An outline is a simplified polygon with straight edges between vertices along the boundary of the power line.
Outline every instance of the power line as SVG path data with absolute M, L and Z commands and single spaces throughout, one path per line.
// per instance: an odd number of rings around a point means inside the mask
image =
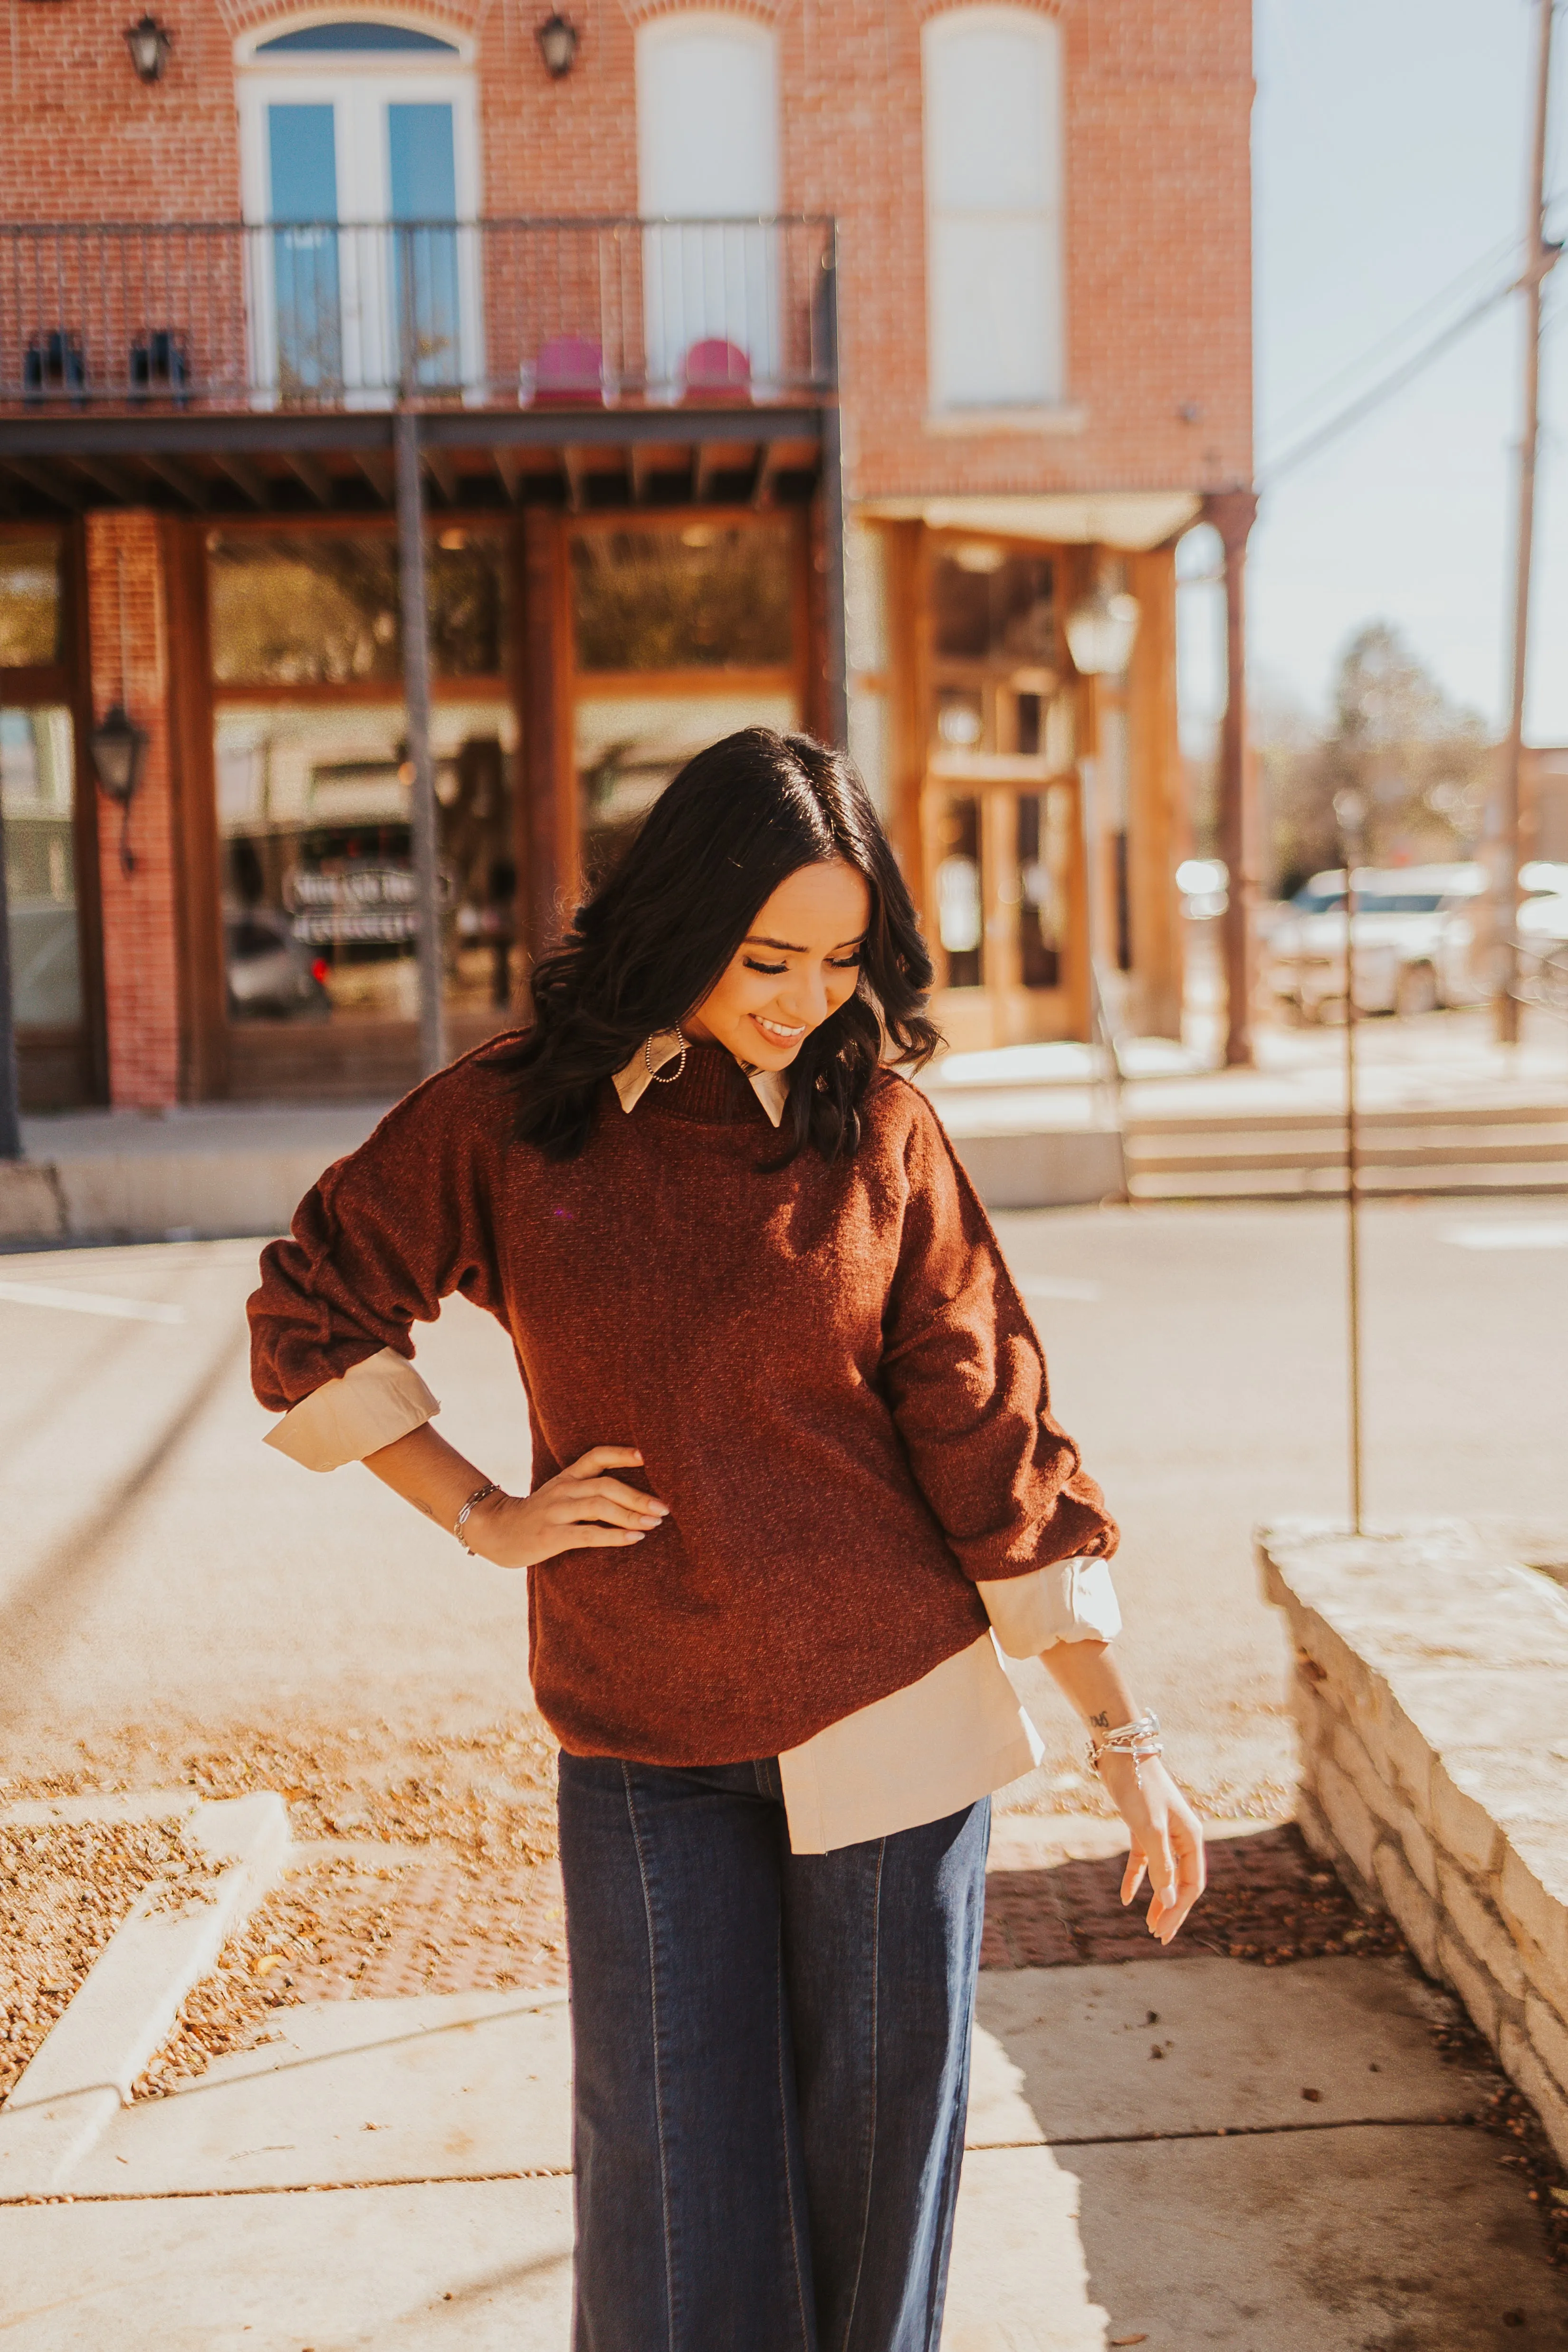
M 1263 469 L 1259 488 L 1268 488 L 1409 383 L 1513 292 L 1520 281 L 1511 277 L 1452 322 L 1411 358 L 1310 435 L 1285 452 L 1278 461 Z
M 1506 262 L 1510 264 L 1521 240 L 1512 232 L 1475 259 L 1379 340 L 1337 371 L 1286 413 L 1274 428 L 1279 436 L 1291 435 L 1312 415 L 1321 412 L 1323 402 L 1404 341 L 1436 311 L 1446 308 L 1479 276 L 1489 278 Z

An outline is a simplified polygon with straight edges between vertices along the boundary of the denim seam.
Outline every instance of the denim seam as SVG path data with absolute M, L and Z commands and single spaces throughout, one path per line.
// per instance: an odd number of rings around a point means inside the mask
M 666 2275 L 667 2343 L 669 2352 L 676 2352 L 675 2285 L 673 2235 L 669 2200 L 668 2172 L 653 1898 L 628 1765 L 621 1765 L 628 1817 L 643 1893 L 648 1941 L 648 1961 L 656 2111 L 658 2128 Z
M 851 2292 L 843 2340 L 844 2352 L 849 2352 L 868 2235 L 877 2143 L 879 2051 L 879 1965 L 880 1894 L 886 1854 L 886 1838 L 879 1840 L 874 1886 L 871 1944 L 871 2087 L 868 2152 L 866 2168 L 865 2199 L 853 2287 Z
M 784 2040 L 785 1990 L 782 1921 L 777 1957 L 776 2026 L 777 2074 L 780 2102 L 779 2111 L 784 2179 L 803 2352 L 810 2352 L 811 2330 L 807 2318 L 800 2262 L 799 2229 L 792 2175 L 789 2125 L 790 2106 L 784 2070 Z

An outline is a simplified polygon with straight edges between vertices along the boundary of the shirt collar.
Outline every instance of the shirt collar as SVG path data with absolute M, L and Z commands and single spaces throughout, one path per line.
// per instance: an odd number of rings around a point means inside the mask
M 664 1031 L 650 1038 L 614 1076 L 613 1083 L 624 1111 L 630 1113 L 660 1071 L 682 1054 L 683 1046 L 673 1032 Z M 751 1069 L 744 1072 L 768 1118 L 775 1129 L 781 1125 L 789 1088 L 788 1072 Z

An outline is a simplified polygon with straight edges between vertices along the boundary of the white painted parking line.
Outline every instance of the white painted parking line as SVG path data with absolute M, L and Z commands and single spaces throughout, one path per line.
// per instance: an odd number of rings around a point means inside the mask
M 1069 1277 L 1037 1276 L 1021 1282 L 1019 1287 L 1025 1297 L 1095 1302 L 1102 1297 L 1102 1286 L 1096 1282 Z
M 163 1324 L 182 1324 L 186 1320 L 184 1308 L 178 1306 L 112 1295 L 0 1280 L 0 1300 L 103 1317 Z
M 1444 1238 L 1457 1245 L 1475 1250 L 1518 1250 L 1568 1249 L 1568 1223 L 1522 1223 L 1462 1224 L 1448 1229 Z

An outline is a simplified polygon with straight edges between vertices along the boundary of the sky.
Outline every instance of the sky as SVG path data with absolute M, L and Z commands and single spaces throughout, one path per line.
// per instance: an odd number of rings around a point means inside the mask
M 1450 695 L 1500 727 L 1507 706 L 1523 304 L 1508 299 L 1409 385 L 1321 452 L 1269 483 L 1274 463 L 1515 270 L 1522 250 L 1536 10 L 1524 0 L 1256 0 L 1255 179 L 1258 477 L 1263 498 L 1249 561 L 1249 652 L 1255 692 L 1324 710 L 1341 647 L 1363 621 L 1392 621 Z M 1568 258 L 1547 286 L 1528 740 L 1568 744 Z M 1213 701 L 1214 593 L 1195 588 L 1185 596 L 1185 711 L 1197 727 Z M 1548 187 L 1565 191 L 1552 231 L 1568 230 L 1568 9 L 1558 11 Z

